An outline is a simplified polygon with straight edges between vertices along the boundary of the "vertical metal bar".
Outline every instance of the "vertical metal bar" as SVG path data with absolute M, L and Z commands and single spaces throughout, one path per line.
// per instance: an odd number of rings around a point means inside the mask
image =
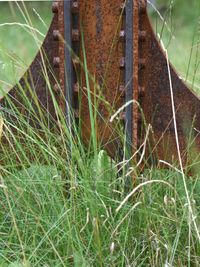
M 125 5 L 126 11 L 126 17 L 125 26 L 126 34 L 125 55 L 125 80 L 126 92 L 125 99 L 126 103 L 133 99 L 133 47 L 133 0 L 126 0 L 126 7 Z M 127 149 L 128 154 L 130 154 L 132 149 L 132 141 L 133 135 L 132 131 L 133 127 L 133 123 L 132 118 L 133 118 L 132 113 L 133 104 L 129 104 L 126 108 L 125 112 L 126 126 L 126 131 Z
M 66 104 L 66 116 L 67 124 L 71 130 L 72 113 L 73 97 L 73 74 L 72 55 L 72 37 L 71 33 L 72 25 L 71 4 L 72 0 L 64 0 L 64 36 L 66 44 L 65 45 L 65 84 Z

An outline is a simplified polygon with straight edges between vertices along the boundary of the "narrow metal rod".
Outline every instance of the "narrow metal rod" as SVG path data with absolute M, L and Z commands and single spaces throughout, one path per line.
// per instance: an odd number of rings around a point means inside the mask
M 67 123 L 71 130 L 72 112 L 73 92 L 73 74 L 72 55 L 72 37 L 71 33 L 72 25 L 71 4 L 72 0 L 67 0 L 69 1 L 64 1 L 64 25 L 65 33 L 64 31 L 65 43 L 65 84 L 66 104 L 66 117 Z
M 126 2 L 125 11 L 126 17 L 125 28 L 126 34 L 125 55 L 125 81 L 126 91 L 125 99 L 126 103 L 132 100 L 133 92 L 133 40 L 133 0 L 127 0 Z M 128 154 L 131 153 L 132 145 L 132 139 L 133 135 L 132 132 L 133 126 L 132 117 L 132 110 L 133 104 L 129 104 L 126 108 L 125 114 L 126 122 L 126 136 L 127 144 Z

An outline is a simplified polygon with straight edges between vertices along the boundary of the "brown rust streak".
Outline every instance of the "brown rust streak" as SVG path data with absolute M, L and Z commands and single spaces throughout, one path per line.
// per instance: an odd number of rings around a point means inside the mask
M 98 115 L 96 129 L 98 140 L 101 144 L 105 145 L 109 153 L 113 155 L 116 153 L 119 140 L 113 142 L 113 139 L 118 138 L 114 124 L 110 125 L 109 120 L 112 114 L 124 103 L 120 95 L 121 93 L 118 89 L 123 80 L 123 75 L 119 68 L 119 61 L 123 54 L 123 50 L 122 45 L 119 41 L 120 20 L 120 7 L 122 0 L 111 1 L 103 0 L 91 0 L 89 1 L 80 1 L 80 25 L 83 30 L 84 38 L 84 44 L 87 60 L 87 66 L 90 74 L 95 81 L 90 80 L 90 87 L 94 102 L 94 94 L 96 89 L 98 108 Z M 82 99 L 81 114 L 83 138 L 86 142 L 90 139 L 91 130 L 90 127 L 90 119 L 85 78 L 84 72 L 82 75 Z M 101 101 L 99 97 L 104 98 L 105 99 Z M 83 57 L 81 54 L 81 61 L 83 61 Z

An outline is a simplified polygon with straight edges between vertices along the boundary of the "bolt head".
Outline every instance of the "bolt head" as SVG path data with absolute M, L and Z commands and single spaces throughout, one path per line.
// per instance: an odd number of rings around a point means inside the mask
M 54 13 L 58 13 L 59 5 L 58 1 L 53 1 L 52 6 L 52 12 Z
M 53 30 L 53 38 L 56 42 L 57 41 L 60 39 L 60 34 L 59 30 Z
M 145 41 L 147 36 L 147 32 L 145 31 L 139 31 L 139 41 L 144 42 Z
M 58 94 L 62 93 L 61 92 L 61 89 L 59 85 L 58 84 L 57 82 L 56 84 L 54 84 L 53 88 L 55 93 Z
M 125 10 L 126 6 L 126 3 L 124 2 L 125 3 L 121 3 L 120 8 L 119 7 L 120 14 L 125 15 L 126 8 Z
M 125 31 L 123 30 L 121 30 L 119 34 L 119 37 L 120 41 L 124 42 L 125 40 Z
M 120 121 L 125 121 L 126 117 L 126 116 L 125 112 L 121 112 L 119 116 Z
M 120 60 L 120 64 L 119 62 L 120 66 L 120 69 L 124 69 L 125 67 L 125 58 L 123 56 Z
M 78 1 L 73 1 L 72 4 L 71 8 L 72 12 L 72 14 L 77 14 L 79 11 L 79 5 Z
M 118 89 L 119 93 L 120 93 L 120 97 L 122 97 L 122 99 L 125 95 L 125 86 L 124 85 L 120 85 Z
M 72 32 L 72 41 L 79 41 L 80 33 L 79 35 L 79 30 L 77 29 L 73 29 Z
M 76 69 L 80 67 L 80 62 L 78 57 L 74 57 L 72 60 L 74 68 Z
M 139 60 L 139 68 L 141 69 L 145 68 L 146 64 L 146 60 L 142 58 L 140 59 Z
M 74 85 L 74 93 L 78 94 L 79 92 L 79 85 L 80 84 L 76 83 Z
M 143 86 L 139 86 L 139 96 L 141 97 L 145 96 L 145 87 Z
M 78 109 L 74 109 L 74 115 L 75 119 L 79 119 L 79 110 Z
M 139 0 L 139 9 L 140 13 L 145 13 L 147 8 L 147 0 Z
M 58 57 L 54 57 L 53 60 L 53 66 L 56 68 L 58 68 L 60 64 L 60 58 Z

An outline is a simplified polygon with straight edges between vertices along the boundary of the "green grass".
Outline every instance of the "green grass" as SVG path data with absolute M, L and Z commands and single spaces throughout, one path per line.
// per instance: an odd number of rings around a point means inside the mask
M 0 3 L 1 7 L 0 26 L 0 86 L 1 90 L 7 90 L 17 83 L 20 78 L 27 69 L 30 64 L 36 55 L 39 46 L 40 47 L 48 29 L 52 16 L 50 11 L 51 1 L 45 2 L 30 2 L 25 5 L 23 3 L 7 2 Z M 40 33 L 36 32 L 33 28 L 38 29 Z M 27 25 L 31 26 L 33 30 L 29 29 Z
M 181 77 L 187 82 L 191 89 L 192 89 L 198 93 L 200 92 L 200 83 L 199 52 L 199 29 L 200 31 L 199 22 L 200 3 L 198 0 L 186 1 L 175 0 L 175 1 L 167 0 L 169 1 L 159 1 L 158 7 L 165 7 L 164 11 L 161 12 L 164 22 L 161 20 L 159 15 L 155 11 L 152 15 L 152 23 L 154 27 L 155 31 L 161 38 L 164 44 L 168 51 L 169 58 L 172 64 L 175 68 Z M 173 3 L 170 9 L 170 2 Z
M 4 120 L 3 136 L 0 142 L 0 245 L 0 267 L 34 267 L 87 266 L 132 266 L 143 267 L 200 266 L 200 241 L 198 236 L 200 213 L 200 179 L 198 165 L 198 159 L 193 161 L 193 177 L 186 177 L 187 191 L 191 205 L 192 213 L 188 206 L 188 201 L 182 175 L 179 170 L 172 167 L 167 170 L 161 170 L 152 166 L 148 166 L 143 173 L 139 173 L 139 169 L 134 166 L 135 184 L 126 189 L 127 180 L 131 176 L 125 177 L 128 171 L 124 162 L 112 161 L 102 149 L 98 147 L 94 129 L 92 136 L 93 145 L 88 149 L 82 144 L 78 131 L 71 136 L 64 117 L 58 108 L 59 127 L 50 131 L 48 125 L 52 118 L 44 113 L 44 120 L 37 123 L 41 127 L 37 129 L 30 125 L 27 117 L 16 110 L 14 106 L 9 111 L 14 115 L 15 121 L 10 117 L 7 110 L 3 110 L 1 115 Z M 94 128 L 96 111 L 89 98 L 91 122 Z M 178 60 L 185 62 L 184 57 L 178 57 L 175 50 L 176 46 L 172 45 L 170 55 L 176 55 L 177 61 L 174 57 L 174 65 Z M 23 61 L 32 57 L 36 52 L 36 48 L 27 49 L 29 55 L 19 60 Z M 2 39 L 14 40 L 16 29 L 10 26 L 13 37 L 2 34 Z M 27 110 L 35 116 L 34 110 L 30 110 L 30 103 L 28 99 L 24 98 L 23 102 Z M 85 59 L 83 64 L 88 80 L 87 63 Z M 195 25 L 190 25 L 184 38 L 190 35 L 191 28 Z M 194 159 L 196 154 L 191 150 L 190 155 Z M 125 202 L 127 195 L 132 192 L 129 199 Z M 163 39 L 168 38 L 164 30 Z M 1 23 L 6 22 L 1 16 Z M 189 37 L 185 42 L 191 43 Z M 4 64 L 9 64 L 9 58 Z M 8 72 L 12 71 L 8 65 Z M 194 222 L 198 225 L 196 230 Z M 7 18 L 6 11 L 3 15 Z

